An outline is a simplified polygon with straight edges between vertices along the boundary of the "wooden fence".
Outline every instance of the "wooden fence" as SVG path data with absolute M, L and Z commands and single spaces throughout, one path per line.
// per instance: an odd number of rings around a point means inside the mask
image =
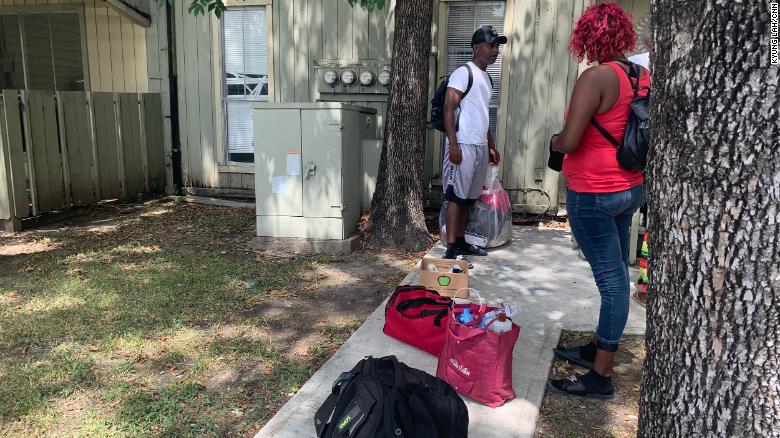
M 3 90 L 0 105 L 0 221 L 13 224 L 10 228 L 18 228 L 20 220 L 32 215 L 62 210 L 71 207 L 90 205 L 102 200 L 134 197 L 143 192 L 162 192 L 166 186 L 160 94 L 66 92 Z

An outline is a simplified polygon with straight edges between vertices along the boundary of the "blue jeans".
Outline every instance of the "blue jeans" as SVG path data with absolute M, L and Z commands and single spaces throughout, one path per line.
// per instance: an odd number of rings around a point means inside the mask
M 569 190 L 567 196 L 567 210 L 572 231 L 582 251 L 590 265 L 601 296 L 601 302 L 597 334 L 597 347 L 607 351 L 616 351 L 628 318 L 630 286 L 628 263 L 630 239 L 629 233 L 632 216 L 643 204 L 646 196 L 644 185 L 641 184 L 630 189 L 618 192 L 606 193 L 585 193 Z

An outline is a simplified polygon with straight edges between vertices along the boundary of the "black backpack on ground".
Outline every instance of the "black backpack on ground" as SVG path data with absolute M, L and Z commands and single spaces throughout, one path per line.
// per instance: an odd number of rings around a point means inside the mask
M 630 62 L 620 61 L 627 65 L 629 69 L 627 74 L 633 90 L 633 98 L 630 105 L 631 107 L 622 144 L 620 143 L 593 118 L 591 122 L 601 134 L 617 148 L 616 156 L 619 164 L 625 169 L 631 171 L 637 171 L 644 170 L 646 166 L 648 149 L 651 141 L 650 110 L 650 88 L 639 86 L 641 70 L 639 66 Z M 640 88 L 649 90 L 644 97 L 639 95 Z M 631 79 L 635 77 L 635 82 Z
M 431 107 L 430 122 L 432 127 L 442 132 L 445 132 L 444 121 L 444 107 L 450 75 L 446 75 L 442 79 L 435 92 L 431 102 Z M 466 89 L 463 93 L 461 99 L 465 98 L 471 89 L 473 84 L 473 73 L 470 64 L 464 64 L 468 71 L 468 84 Z M 493 87 L 493 82 L 492 77 L 488 74 L 491 84 L 491 90 Z M 457 121 L 456 122 L 456 131 L 458 130 Z
M 343 437 L 354 438 L 454 438 L 467 437 L 468 425 L 468 413 L 465 404 L 458 394 L 444 381 L 400 362 L 393 355 L 378 359 L 369 356 L 362 360 L 350 371 L 341 374 L 334 384 L 332 392 L 315 414 L 315 429 L 319 438 Z

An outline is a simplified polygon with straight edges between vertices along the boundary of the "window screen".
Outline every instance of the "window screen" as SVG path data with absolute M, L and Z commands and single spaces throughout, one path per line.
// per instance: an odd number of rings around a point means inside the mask
M 455 70 L 472 59 L 471 38 L 475 30 L 484 25 L 492 25 L 499 34 L 503 34 L 504 27 L 505 1 L 475 1 L 473 2 L 457 2 L 448 4 L 447 26 L 446 33 L 446 73 L 451 74 Z M 494 84 L 493 92 L 489 106 L 490 122 L 490 127 L 495 137 L 496 132 L 501 91 L 501 74 L 503 54 L 499 54 L 499 56 L 494 64 L 488 66 L 487 71 L 490 75 Z
M 253 141 L 253 130 L 251 110 L 254 102 L 268 100 L 268 52 L 265 7 L 240 7 L 226 10 L 222 18 L 223 32 L 223 52 L 224 74 L 223 91 L 226 129 L 227 157 L 229 162 L 252 162 L 254 150 Z

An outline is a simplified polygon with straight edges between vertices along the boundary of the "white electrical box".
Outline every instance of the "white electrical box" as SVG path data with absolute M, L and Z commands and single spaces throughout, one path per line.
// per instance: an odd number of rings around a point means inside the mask
M 255 162 L 257 236 L 312 238 L 310 239 L 344 239 L 355 232 L 363 204 L 363 178 L 362 141 L 376 138 L 376 109 L 340 103 L 300 103 L 276 104 L 258 103 L 253 110 Z

